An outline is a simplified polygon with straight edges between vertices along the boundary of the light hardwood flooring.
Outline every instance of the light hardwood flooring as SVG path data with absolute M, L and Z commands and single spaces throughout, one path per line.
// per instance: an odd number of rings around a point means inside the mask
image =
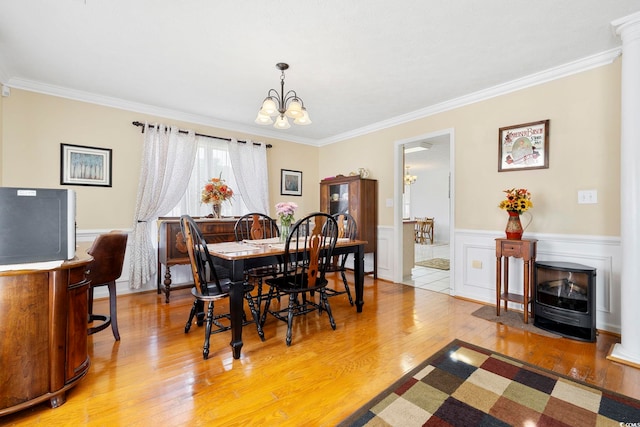
M 343 295 L 330 299 L 338 329 L 331 330 L 326 314 L 319 316 L 315 313 L 296 319 L 292 346 L 286 347 L 284 340 L 286 325 L 269 317 L 265 328 L 266 342 L 260 342 L 253 324 L 244 327 L 242 357 L 238 360 L 232 359 L 229 332 L 212 336 L 212 349 L 208 360 L 202 360 L 203 329 L 194 325 L 189 334 L 184 334 L 184 326 L 192 300 L 188 289 L 172 292 L 170 304 L 153 292 L 118 297 L 121 341 L 115 342 L 109 329 L 89 337 L 90 369 L 86 377 L 67 393 L 67 403 L 53 410 L 46 403 L 0 419 L 0 425 L 90 426 L 333 426 L 447 343 L 457 338 L 614 391 L 640 399 L 640 370 L 606 360 L 605 356 L 618 338 L 608 334 L 600 334 L 596 344 L 561 338 L 550 338 L 471 317 L 480 304 L 422 289 L 366 277 L 364 311 L 358 314 Z M 106 312 L 107 300 L 98 300 L 95 311 Z

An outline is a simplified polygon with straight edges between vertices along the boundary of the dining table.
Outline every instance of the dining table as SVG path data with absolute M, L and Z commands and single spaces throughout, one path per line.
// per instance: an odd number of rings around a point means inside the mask
M 231 345 L 234 359 L 239 359 L 243 343 L 242 339 L 243 319 L 243 299 L 245 272 L 249 269 L 278 263 L 282 258 L 285 252 L 285 243 L 276 238 L 271 239 L 249 240 L 234 242 L 213 243 L 207 245 L 210 255 L 229 270 L 231 283 L 229 301 L 229 306 L 231 333 Z M 339 238 L 331 255 L 353 254 L 353 268 L 355 291 L 355 304 L 357 313 L 362 312 L 364 303 L 363 297 L 364 279 L 364 248 L 368 241 Z

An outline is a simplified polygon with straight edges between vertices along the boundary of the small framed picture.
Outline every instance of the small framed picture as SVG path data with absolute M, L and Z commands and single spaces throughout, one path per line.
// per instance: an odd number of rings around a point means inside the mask
M 291 170 L 281 169 L 281 195 L 285 195 L 302 196 L 302 171 L 295 171 Z
M 66 144 L 61 144 L 60 185 L 74 185 L 93 186 L 112 187 L 112 150 L 103 148 Z
M 536 169 L 543 169 L 549 167 L 549 119 L 540 121 L 499 128 L 499 143 L 498 172 L 519 170 Z

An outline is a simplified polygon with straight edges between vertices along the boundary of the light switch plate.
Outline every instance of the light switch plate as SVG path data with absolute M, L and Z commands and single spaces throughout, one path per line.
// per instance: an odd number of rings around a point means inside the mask
M 595 190 L 582 190 L 578 191 L 578 203 L 581 204 L 597 204 L 597 190 L 593 189 Z

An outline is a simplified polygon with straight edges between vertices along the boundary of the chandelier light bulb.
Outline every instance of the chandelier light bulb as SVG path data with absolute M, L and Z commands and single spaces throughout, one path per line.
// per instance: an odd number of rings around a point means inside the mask
M 308 125 L 312 123 L 312 122 L 309 117 L 308 113 L 304 107 L 302 107 L 302 116 L 298 117 L 294 120 L 294 123 L 298 125 Z
M 274 123 L 271 117 L 267 114 L 265 114 L 261 111 L 259 111 L 257 116 L 255 120 L 255 123 L 265 125 L 273 124 Z
M 286 111 L 287 116 L 296 119 L 294 118 L 300 117 L 303 115 L 302 108 L 301 104 L 296 100 L 295 99 L 290 102 L 288 107 Z
M 289 121 L 286 116 L 282 115 L 279 115 L 275 122 L 274 127 L 278 129 L 286 129 L 290 128 L 290 124 Z
M 266 98 L 268 99 L 265 99 L 262 105 L 260 112 L 269 116 L 273 116 L 277 111 L 277 107 L 275 102 L 270 98 Z

